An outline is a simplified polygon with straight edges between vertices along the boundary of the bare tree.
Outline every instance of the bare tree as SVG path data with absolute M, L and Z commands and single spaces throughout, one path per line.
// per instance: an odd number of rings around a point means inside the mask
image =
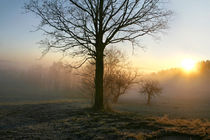
M 121 51 L 114 49 L 110 49 L 106 51 L 105 52 L 106 56 L 105 58 L 105 62 L 104 67 L 105 65 L 104 72 L 104 86 L 106 87 L 104 91 L 106 92 L 107 98 L 109 100 L 111 100 L 111 103 L 117 103 L 119 96 L 125 94 L 128 89 L 134 84 L 136 83 L 135 79 L 137 78 L 138 74 L 137 70 L 130 65 L 125 56 Z
M 162 87 L 161 89 L 159 82 L 157 80 L 149 79 L 144 79 L 146 80 L 142 80 L 140 84 L 140 88 L 139 93 L 141 93 L 147 96 L 147 103 L 149 106 L 152 97 L 159 95 L 162 91 Z
M 79 66 L 85 63 L 89 59 L 95 59 L 96 64 L 95 75 L 95 103 L 93 107 L 98 110 L 103 109 L 103 85 L 104 63 L 104 50 L 108 45 L 126 41 L 131 42 L 133 46 L 138 44 L 138 38 L 147 35 L 152 35 L 166 28 L 168 22 L 168 18 L 171 14 L 171 11 L 167 10 L 164 5 L 166 0 L 31 0 L 25 4 L 25 9 L 30 12 L 33 12 L 41 18 L 41 22 L 37 29 L 44 31 L 45 34 L 48 35 L 48 39 L 41 41 L 41 43 L 47 46 L 43 53 L 44 56 L 49 50 L 54 49 L 64 52 L 66 55 L 79 56 L 85 60 Z
M 104 104 L 106 109 L 110 108 L 110 105 L 113 104 L 117 103 L 118 100 L 121 95 L 125 94 L 128 89 L 137 82 L 134 80 L 136 79 L 138 75 L 137 70 L 136 70 L 130 66 L 125 56 L 121 51 L 114 49 L 110 49 L 105 51 L 104 68 Z M 92 103 L 94 103 L 92 99 L 94 98 L 94 86 L 95 88 L 94 79 L 94 71 L 95 67 L 94 63 L 92 63 L 87 65 L 79 72 L 79 76 L 80 74 L 82 80 L 81 85 L 82 92 L 91 99 Z

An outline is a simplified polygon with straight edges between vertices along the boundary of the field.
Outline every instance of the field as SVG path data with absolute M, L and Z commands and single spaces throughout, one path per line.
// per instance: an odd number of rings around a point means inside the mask
M 210 120 L 210 112 L 209 110 L 210 106 L 210 102 L 206 101 L 192 101 L 188 100 L 172 101 L 169 99 L 164 100 L 160 99 L 155 101 L 150 105 L 146 105 L 144 100 L 132 101 L 134 100 L 128 101 L 121 101 L 114 107 L 119 110 L 131 112 L 134 112 L 141 115 L 148 116 L 162 116 L 166 115 L 170 117 L 170 118 L 174 118 L 193 119 L 206 119 Z
M 168 111 L 160 108 L 164 107 L 155 105 L 147 106 L 143 104 L 136 105 L 128 104 L 122 102 L 112 108 L 116 111 L 110 112 L 95 112 L 88 108 L 90 107 L 86 100 L 78 99 L 73 100 L 45 101 L 29 103 L 2 103 L 0 106 L 0 139 L 80 139 L 105 139 L 109 140 L 116 139 L 134 140 L 155 139 L 159 140 L 164 139 L 174 140 L 175 139 L 190 139 L 194 140 L 201 139 L 210 139 L 210 123 L 208 119 L 198 118 L 189 118 L 183 114 L 172 117 L 168 112 L 171 112 L 170 107 L 167 108 Z M 173 107 L 171 108 L 177 111 L 173 112 L 178 114 L 179 107 L 174 109 Z

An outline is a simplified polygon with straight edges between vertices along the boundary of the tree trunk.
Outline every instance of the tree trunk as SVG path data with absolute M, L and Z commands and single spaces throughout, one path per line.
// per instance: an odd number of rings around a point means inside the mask
M 95 78 L 95 100 L 93 108 L 96 110 L 104 110 L 103 95 L 103 82 L 104 66 L 103 53 L 103 49 L 101 52 L 100 50 L 97 54 L 96 59 L 96 63 Z

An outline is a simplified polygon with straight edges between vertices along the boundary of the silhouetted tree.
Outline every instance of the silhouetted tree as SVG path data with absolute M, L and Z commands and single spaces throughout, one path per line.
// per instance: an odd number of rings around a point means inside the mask
M 159 82 L 157 80 L 149 79 L 146 79 L 142 80 L 140 84 L 140 88 L 139 93 L 141 93 L 147 96 L 147 103 L 149 106 L 152 97 L 155 96 L 159 95 L 162 91 L 162 87 L 161 89 Z
M 25 4 L 25 9 L 36 14 L 41 18 L 41 22 L 37 29 L 43 30 L 47 36 L 48 34 L 48 39 L 40 42 L 48 47 L 43 52 L 43 56 L 51 49 L 56 49 L 71 55 L 84 57 L 84 60 L 79 67 L 89 59 L 94 59 L 96 68 L 95 71 L 95 97 L 94 108 L 98 110 L 103 109 L 103 92 L 104 56 L 104 50 L 108 45 L 126 41 L 130 42 L 134 45 L 138 44 L 138 38 L 147 35 L 151 35 L 163 29 L 165 29 L 168 21 L 168 17 L 172 14 L 170 11 L 164 8 L 165 0 L 31 0 Z
M 137 71 L 129 65 L 128 61 L 127 61 L 125 56 L 118 50 L 114 49 L 110 49 L 105 51 L 104 68 L 104 104 L 106 109 L 110 108 L 110 104 L 114 104 L 118 102 L 119 96 L 120 96 L 126 93 L 126 92 L 132 85 L 136 83 L 135 79 L 138 75 Z M 82 71 L 78 74 L 83 77 L 82 78 L 81 84 L 82 88 L 82 92 L 87 96 L 89 96 L 92 100 L 94 97 L 94 86 L 95 88 L 94 79 L 94 71 L 95 67 L 94 62 L 93 62 L 85 66 Z M 93 99 L 91 103 L 94 103 Z

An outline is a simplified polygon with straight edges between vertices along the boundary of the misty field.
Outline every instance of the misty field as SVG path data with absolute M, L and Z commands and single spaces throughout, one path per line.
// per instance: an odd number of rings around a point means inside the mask
M 151 105 L 146 105 L 146 100 L 141 99 L 136 99 L 138 100 L 122 100 L 114 107 L 117 109 L 123 111 L 134 112 L 141 115 L 148 116 L 162 116 L 166 115 L 171 118 L 175 118 L 192 119 L 198 119 L 196 118 L 202 119 L 206 119 L 210 120 L 210 114 L 209 110 L 210 106 L 210 102 L 202 100 L 203 101 L 187 100 L 173 101 L 173 99 L 158 99 L 154 101 L 153 101 Z
M 115 106 L 113 106 L 115 111 L 109 112 L 95 112 L 89 109 L 90 105 L 87 100 L 81 99 L 73 99 L 71 100 L 45 101 L 29 103 L 2 103 L 0 107 L 0 139 L 108 139 L 121 139 L 132 140 L 139 139 L 137 140 L 150 139 L 190 139 L 208 139 L 210 132 L 210 122 L 206 119 L 189 119 L 184 113 L 179 115 L 178 108 L 173 108 L 179 117 L 170 118 L 171 113 L 170 106 L 166 112 L 160 109 L 164 107 L 150 105 L 152 106 L 139 105 L 134 108 L 134 105 L 130 106 L 126 105 L 126 107 L 121 103 Z M 188 119 L 184 119 L 184 117 L 188 118 Z
M 75 140 L 88 139 L 125 140 L 146 140 L 150 139 L 157 140 L 188 140 L 210 139 L 210 114 L 209 109 L 210 105 L 209 100 L 209 76 L 207 72 L 202 75 L 191 77 L 187 77 L 179 73 L 179 70 L 169 70 L 152 76 L 163 79 L 159 81 L 164 91 L 160 95 L 151 98 L 151 104 L 147 106 L 147 97 L 138 92 L 138 85 L 134 86 L 124 94 L 119 96 L 117 102 L 109 104 L 113 111 L 103 112 L 97 112 L 90 109 L 92 106 L 91 99 L 93 99 L 89 92 L 90 85 L 80 86 L 84 80 L 71 73 L 66 71 L 61 63 L 54 63 L 49 69 L 38 66 L 27 71 L 17 71 L 9 69 L 0 71 L 0 139 L 77 139 Z

